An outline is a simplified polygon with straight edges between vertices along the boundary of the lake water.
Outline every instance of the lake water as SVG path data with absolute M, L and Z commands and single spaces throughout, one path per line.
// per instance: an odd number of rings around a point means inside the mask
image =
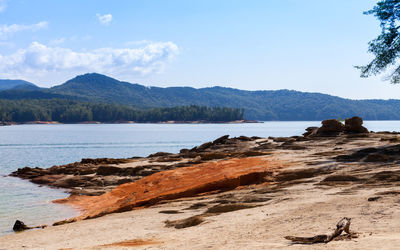
M 50 203 L 52 200 L 68 196 L 63 190 L 43 187 L 12 177 L 7 177 L 12 171 L 25 166 L 49 167 L 79 161 L 83 158 L 97 158 L 101 157 L 116 158 L 125 158 L 135 156 L 145 156 L 160 151 L 176 153 L 183 148 L 191 148 L 195 146 L 227 134 L 233 137 L 242 135 L 267 137 L 272 136 L 284 136 L 301 135 L 306 127 L 313 126 L 319 126 L 320 122 L 309 121 L 311 122 L 273 122 L 238 124 L 96 124 L 74 125 L 29 125 L 7 126 L 0 127 L 0 235 L 12 232 L 12 226 L 16 219 L 24 221 L 27 225 L 50 224 L 55 221 L 71 217 L 77 214 L 75 210 L 67 206 Z M 400 131 L 400 121 L 366 121 L 364 125 L 369 129 L 375 131 Z

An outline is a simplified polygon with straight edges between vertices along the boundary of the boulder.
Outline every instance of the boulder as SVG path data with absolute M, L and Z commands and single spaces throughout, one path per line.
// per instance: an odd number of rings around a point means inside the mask
M 316 135 L 323 136 L 328 136 L 337 135 L 344 130 L 344 125 L 339 121 L 335 119 L 327 119 L 329 120 L 324 120 L 320 123 L 322 123 L 322 126 L 316 131 Z
M 31 228 L 25 225 L 24 222 L 20 221 L 21 220 L 16 220 L 13 227 L 13 230 L 16 232 L 25 231 L 23 230 L 31 229 Z
M 355 116 L 356 117 L 349 118 L 345 120 L 344 132 L 345 131 L 347 133 L 367 133 L 369 132 L 368 129 L 362 126 L 363 122 L 362 118 Z

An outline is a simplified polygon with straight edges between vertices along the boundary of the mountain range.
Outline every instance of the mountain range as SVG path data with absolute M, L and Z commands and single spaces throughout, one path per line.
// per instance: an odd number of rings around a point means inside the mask
M 39 87 L 32 83 L 27 81 L 21 80 L 13 80 L 5 79 L 1 80 L 0 78 L 0 91 L 6 90 L 10 90 L 15 89 L 13 90 L 21 89 L 30 90 L 34 90 L 39 89 Z
M 14 100 L 25 99 L 70 99 L 88 102 L 114 104 L 129 106 L 140 109 L 194 105 L 214 107 L 229 107 L 245 109 L 244 118 L 258 120 L 281 120 L 285 121 L 294 120 L 320 120 L 332 118 L 344 118 L 354 116 L 360 116 L 367 120 L 400 120 L 400 100 L 354 100 L 318 93 L 310 93 L 291 90 L 271 90 L 249 91 L 223 87 L 211 87 L 198 89 L 190 87 L 171 87 L 165 88 L 145 86 L 117 80 L 107 76 L 95 73 L 88 73 L 71 79 L 60 85 L 49 88 L 39 88 L 35 84 L 20 80 L 0 80 L 0 99 L 10 99 Z

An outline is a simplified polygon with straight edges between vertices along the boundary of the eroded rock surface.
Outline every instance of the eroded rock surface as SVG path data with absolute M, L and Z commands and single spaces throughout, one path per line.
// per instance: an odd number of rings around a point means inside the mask
M 144 157 L 136 157 L 128 159 L 85 159 L 80 162 L 46 169 L 36 168 L 22 168 L 12 174 L 42 185 L 67 188 L 73 196 L 59 201 L 79 206 L 85 211 L 80 217 L 57 223 L 57 225 L 82 219 L 94 218 L 110 213 L 121 212 L 189 197 L 199 200 L 181 211 L 167 209 L 168 213 L 177 214 L 193 211 L 202 210 L 198 217 L 189 218 L 176 224 L 189 223 L 194 218 L 200 224 L 210 216 L 209 209 L 215 206 L 225 207 L 251 207 L 261 204 L 282 202 L 287 199 L 288 189 L 306 185 L 314 190 L 341 189 L 340 195 L 353 194 L 362 189 L 381 188 L 396 188 L 400 179 L 400 142 L 398 133 L 390 132 L 368 133 L 362 126 L 362 120 L 354 117 L 343 124 L 335 120 L 323 121 L 321 128 L 312 127 L 302 136 L 261 138 L 243 136 L 235 138 L 225 136 L 190 149 L 183 149 L 177 154 L 160 152 Z M 200 201 L 200 197 L 228 191 L 233 190 L 220 198 L 207 201 Z M 386 197 L 380 193 L 378 197 Z M 239 186 L 241 191 L 236 191 Z
M 136 207 L 153 205 L 164 200 L 172 200 L 185 197 L 192 197 L 200 194 L 218 191 L 216 192 L 231 190 L 241 186 L 264 183 L 269 180 L 268 176 L 272 176 L 274 172 L 284 165 L 280 162 L 269 158 L 254 157 L 250 158 L 239 158 L 203 163 L 195 166 L 165 171 L 160 172 L 131 183 L 121 185 L 111 191 L 100 196 L 72 196 L 66 199 L 57 200 L 58 203 L 66 203 L 77 205 L 85 210 L 85 213 L 76 219 L 94 218 L 105 214 L 118 212 L 129 211 Z
M 76 162 L 71 164 L 56 166 L 46 169 L 35 167 L 34 168 L 28 167 L 21 168 L 10 175 L 29 180 L 34 183 L 48 186 L 68 189 L 71 194 L 98 195 L 107 192 L 121 184 L 132 182 L 161 171 L 170 170 L 178 168 L 190 166 L 206 162 L 221 159 L 240 158 L 244 157 L 268 155 L 272 149 L 268 147 L 265 148 L 259 147 L 261 141 L 269 141 L 258 137 L 251 138 L 243 136 L 229 139 L 228 134 L 215 140 L 190 149 L 183 149 L 177 154 L 162 152 L 152 154 L 147 157 L 136 157 L 125 159 L 99 158 L 100 159 L 84 159 L 80 162 Z

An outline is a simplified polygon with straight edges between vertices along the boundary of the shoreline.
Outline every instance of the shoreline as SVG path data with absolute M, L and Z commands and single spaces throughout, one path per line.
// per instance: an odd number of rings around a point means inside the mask
M 201 121 L 173 121 L 151 122 L 141 122 L 129 121 L 107 122 L 90 121 L 86 122 L 68 123 L 63 123 L 56 121 L 32 121 L 20 123 L 16 122 L 0 122 L 0 126 L 26 125 L 48 124 L 231 124 L 252 123 L 262 123 L 262 121 L 250 120 L 243 120 L 227 121 L 215 122 L 209 121 L 205 121 L 199 120 Z
M 238 121 L 220 122 L 194 121 L 174 121 L 152 122 L 138 122 L 130 121 L 108 122 L 101 122 L 93 121 L 89 122 L 69 123 L 63 123 L 55 121 L 32 121 L 23 123 L 11 122 L 0 122 L 0 127 L 4 126 L 23 125 L 30 125 L 51 124 L 58 125 L 79 124 L 83 124 L 81 125 L 88 124 L 233 124 L 254 123 L 277 122 L 319 122 L 319 120 L 293 120 L 289 121 L 283 120 L 270 120 L 266 121 L 252 120 L 236 120 Z M 400 120 L 364 120 L 370 122 L 396 122 Z M 386 131 L 381 131 L 384 132 Z
M 390 247 L 400 244 L 400 222 L 393 219 L 400 216 L 396 203 L 400 193 L 397 182 L 400 178 L 400 155 L 392 153 L 400 150 L 400 137 L 397 133 L 383 132 L 367 132 L 360 126 L 341 127 L 339 131 L 332 131 L 333 120 L 318 128 L 308 128 L 303 136 L 261 138 L 244 136 L 233 138 L 226 136 L 190 149 L 183 149 L 177 154 L 159 152 L 148 156 L 124 159 L 84 159 L 80 162 L 41 170 L 28 168 L 19 169 L 14 175 L 48 187 L 56 183 L 60 185 L 76 183 L 69 187 L 71 197 L 57 201 L 84 208 L 84 213 L 75 218 L 58 222 L 48 228 L 0 237 L 0 244 L 10 248 L 28 247 L 50 249 L 63 248 L 106 249 L 111 246 L 115 247 L 132 246 L 169 249 L 185 248 L 202 249 L 209 247 L 225 249 L 239 249 L 246 246 L 253 249 L 278 248 L 301 248 L 310 246 L 293 245 L 283 237 L 290 235 L 313 235 L 324 232 L 342 217 L 352 217 L 351 231 L 357 233 L 357 238 L 344 239 L 314 246 L 318 248 L 359 248 Z M 101 180 L 110 182 L 110 187 L 92 186 Z M 126 179 L 135 176 L 136 180 Z M 121 181 L 126 183 L 117 185 Z

